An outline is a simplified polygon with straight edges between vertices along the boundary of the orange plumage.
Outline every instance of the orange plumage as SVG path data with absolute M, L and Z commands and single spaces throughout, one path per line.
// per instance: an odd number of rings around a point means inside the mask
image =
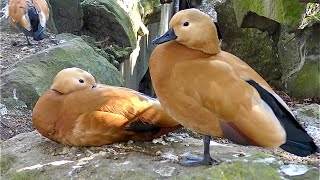
M 50 90 L 47 91 L 40 97 L 33 110 L 33 123 L 36 129 L 44 136 L 54 141 L 72 146 L 98 146 L 121 141 L 136 140 L 141 141 L 150 140 L 181 127 L 177 122 L 164 113 L 159 103 L 156 99 L 150 98 L 140 93 L 130 89 L 119 87 L 109 86 L 100 84 L 96 85 L 93 76 L 87 72 L 78 68 L 68 68 L 59 72 L 56 76 Z
M 49 17 L 49 9 L 46 0 L 10 0 L 9 3 L 9 18 L 12 25 L 18 28 L 24 33 L 26 37 L 28 36 L 33 37 L 34 40 L 38 41 L 43 39 L 44 38 L 44 34 L 47 21 Z M 30 43 L 27 37 L 28 44 L 29 43 L 30 45 Z
M 216 28 L 210 17 L 196 9 L 190 9 L 181 11 L 174 15 L 169 24 L 170 28 L 166 34 L 154 40 L 154 43 L 159 44 L 154 50 L 151 56 L 149 65 L 152 82 L 156 93 L 164 110 L 172 117 L 182 125 L 201 134 L 227 138 L 237 143 L 248 145 L 253 145 L 265 147 L 281 147 L 288 151 L 298 155 L 305 156 L 315 152 L 317 148 L 312 139 L 295 120 L 289 108 L 285 103 L 271 88 L 265 80 L 248 65 L 237 57 L 220 49 Z M 205 152 L 205 161 L 211 161 L 209 157 Z M 207 137 L 204 144 L 209 144 Z

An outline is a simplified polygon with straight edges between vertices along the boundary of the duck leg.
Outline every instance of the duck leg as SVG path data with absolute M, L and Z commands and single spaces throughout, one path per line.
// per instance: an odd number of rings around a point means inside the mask
M 186 156 L 187 160 L 183 161 L 180 162 L 181 165 L 188 166 L 208 165 L 215 165 L 219 164 L 219 162 L 211 157 L 210 154 L 210 143 L 211 137 L 206 135 L 203 136 L 204 150 L 203 157 L 187 157 Z
M 25 36 L 27 40 L 27 42 L 29 46 L 33 46 L 34 44 L 30 42 L 31 41 L 27 38 L 29 37 L 25 35 Z

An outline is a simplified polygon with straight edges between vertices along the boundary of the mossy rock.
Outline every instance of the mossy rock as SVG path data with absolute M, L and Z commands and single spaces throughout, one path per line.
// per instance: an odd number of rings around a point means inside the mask
M 262 163 L 253 163 L 237 162 L 237 163 L 215 166 L 211 167 L 200 172 L 186 175 L 178 176 L 174 179 L 195 180 L 205 179 L 208 180 L 242 180 L 251 179 L 270 180 L 268 179 L 277 180 L 282 178 L 280 178 L 281 176 L 279 172 L 278 172 L 270 166 L 266 164 Z
M 316 25 L 316 24 L 311 27 L 307 28 L 303 30 L 292 30 L 291 28 L 287 28 L 283 27 L 280 36 L 280 40 L 278 44 L 279 54 L 284 71 L 282 79 L 283 83 L 286 84 L 285 89 L 291 97 L 300 99 L 309 98 L 316 98 L 320 97 L 320 43 L 320 24 Z
M 153 23 L 160 22 L 161 10 L 161 5 L 159 0 L 140 0 L 140 3 L 143 8 L 144 9 L 140 8 L 140 14 L 143 14 L 144 16 L 143 21 L 145 25 L 148 25 Z
M 234 3 L 234 9 L 236 14 L 237 20 L 238 25 L 241 27 L 247 19 L 249 15 L 255 15 L 265 17 L 269 19 L 273 20 L 281 24 L 293 27 L 298 28 L 300 23 L 301 22 L 305 7 L 305 4 L 298 2 L 300 1 L 282 0 L 273 1 L 267 0 L 235 0 Z M 259 23 L 259 21 L 252 19 L 253 22 Z
M 296 74 L 291 77 L 287 83 L 287 89 L 292 97 L 300 98 L 300 99 L 313 97 L 311 98 L 319 98 L 320 96 L 320 63 L 319 61 L 315 61 L 313 62 L 309 62 L 305 63 L 302 69 Z
M 0 171 L 1 169 L 0 173 L 3 174 L 5 174 L 15 163 L 17 159 L 17 157 L 13 155 L 9 154 L 1 154 L 0 163 Z
M 84 26 L 88 33 L 90 35 L 96 38 L 96 40 L 100 41 L 104 40 L 108 37 L 111 42 L 116 42 L 119 46 L 130 47 L 135 48 L 136 44 L 136 36 L 133 29 L 132 23 L 129 16 L 119 5 L 115 0 L 87 0 L 82 3 L 84 14 Z
M 88 71 L 95 77 L 97 82 L 100 83 L 118 86 L 123 86 L 124 81 L 119 71 L 105 58 L 96 53 L 95 51 L 80 38 L 75 38 L 65 43 L 58 45 L 22 59 L 16 64 L 0 75 L 1 79 L 4 84 L 1 88 L 2 98 L 12 97 L 12 93 L 15 89 L 17 98 L 25 102 L 28 107 L 33 107 L 41 94 L 49 88 L 55 75 L 64 68 L 71 67 L 78 67 Z

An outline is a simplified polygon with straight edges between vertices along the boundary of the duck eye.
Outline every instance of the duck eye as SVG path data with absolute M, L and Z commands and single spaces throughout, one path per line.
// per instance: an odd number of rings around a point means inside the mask
M 189 22 L 185 22 L 184 21 L 183 26 L 188 26 L 189 24 Z
M 83 79 L 79 79 L 79 81 L 80 83 L 84 83 L 84 80 Z

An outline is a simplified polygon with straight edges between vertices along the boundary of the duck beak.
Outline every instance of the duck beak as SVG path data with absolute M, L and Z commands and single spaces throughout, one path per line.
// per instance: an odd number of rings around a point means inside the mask
M 157 38 L 152 41 L 153 44 L 160 44 L 173 40 L 177 39 L 177 37 L 173 29 L 172 28 L 168 28 L 170 29 L 163 35 Z
M 92 87 L 92 89 L 97 87 L 97 84 L 94 84 Z

